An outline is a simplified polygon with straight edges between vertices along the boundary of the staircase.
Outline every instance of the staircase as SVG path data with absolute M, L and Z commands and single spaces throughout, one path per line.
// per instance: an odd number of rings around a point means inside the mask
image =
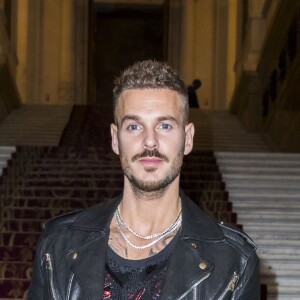
M 196 130 L 194 140 L 194 149 L 219 151 L 250 152 L 267 152 L 271 151 L 267 147 L 262 137 L 255 133 L 249 133 L 241 124 L 237 117 L 224 110 L 206 110 L 190 109 L 190 121 L 194 123 Z
M 122 190 L 123 177 L 118 158 L 110 149 L 109 128 L 108 124 L 111 119 L 111 115 L 99 110 L 86 107 L 76 107 L 64 132 L 59 132 L 55 137 L 62 136 L 60 146 L 18 146 L 0 187 L 1 230 L 0 239 L 0 299 L 19 299 L 26 298 L 26 291 L 29 285 L 31 276 L 33 259 L 37 240 L 41 233 L 41 223 L 46 220 L 57 215 L 105 201 L 119 194 Z M 189 156 L 185 158 L 186 163 L 182 170 L 181 183 L 185 191 L 200 207 L 221 220 L 228 223 L 235 223 L 237 217 L 231 210 L 232 206 L 228 201 L 228 196 L 212 151 L 196 151 Z M 35 144 L 44 143 L 33 136 Z M 30 137 L 30 143 L 21 142 L 26 145 L 33 143 Z M 45 126 L 43 135 L 48 135 Z M 12 134 L 11 138 L 17 138 Z
M 72 210 L 92 205 L 100 200 L 105 201 L 118 194 L 122 188 L 122 175 L 117 158 L 110 149 L 109 124 L 112 120 L 112 113 L 98 108 L 78 106 L 72 109 L 68 108 L 56 108 L 61 114 L 60 121 L 56 122 L 54 117 L 47 119 L 46 114 L 33 126 L 29 121 L 32 117 L 25 118 L 25 128 L 35 127 L 36 133 L 21 135 L 22 127 L 18 124 L 14 130 L 13 125 L 22 123 L 10 121 L 14 117 L 7 118 L 5 124 L 0 125 L 0 144 L 7 145 L 6 139 L 14 145 L 37 145 L 17 147 L 16 153 L 12 155 L 0 186 L 1 223 L 0 244 L 0 299 L 21 299 L 29 284 L 36 242 L 39 235 L 41 222 L 53 216 Z M 191 108 L 190 118 L 196 127 L 195 144 L 192 154 L 184 158 L 181 179 L 181 185 L 187 194 L 202 208 L 224 222 L 242 224 L 244 229 L 258 244 L 258 253 L 262 262 L 261 270 L 263 282 L 268 285 L 268 300 L 299 299 L 300 293 L 297 284 L 299 277 L 299 209 L 299 172 L 295 168 L 299 163 L 299 156 L 291 155 L 284 159 L 282 155 L 270 153 L 261 137 L 255 134 L 247 133 L 235 116 L 223 111 L 203 111 Z M 9 123 L 11 127 L 10 134 L 5 135 L 7 130 Z M 55 131 L 50 125 L 59 124 Z M 43 129 L 37 130 L 38 125 Z
M 0 145 L 4 146 L 11 145 L 32 145 L 36 146 L 40 145 L 43 146 L 47 145 L 51 146 L 58 145 L 61 137 L 62 132 L 68 121 L 73 106 L 61 105 L 24 105 L 14 110 L 1 124 L 0 129 Z
M 258 245 L 258 254 L 261 260 L 261 270 L 262 282 L 268 286 L 268 300 L 300 300 L 300 154 L 254 153 L 215 152 L 222 176 L 229 194 L 229 201 L 233 204 L 233 209 L 237 214 L 238 223 L 243 224 L 243 228 L 255 241 Z

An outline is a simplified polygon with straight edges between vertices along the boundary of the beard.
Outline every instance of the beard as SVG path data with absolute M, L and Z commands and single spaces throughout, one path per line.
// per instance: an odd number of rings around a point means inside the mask
M 123 155 L 120 150 L 120 158 L 122 167 L 124 174 L 129 181 L 132 187 L 134 192 L 138 194 L 143 193 L 152 193 L 157 194 L 163 193 L 166 189 L 177 177 L 180 173 L 183 159 L 183 154 L 184 142 L 183 145 L 173 161 L 169 162 L 171 161 L 166 156 L 160 153 L 157 149 L 151 150 L 144 149 L 146 150 L 141 153 L 134 156 L 131 160 L 131 163 L 141 158 L 148 157 L 155 157 L 159 158 L 168 163 L 170 163 L 170 167 L 167 173 L 163 178 L 156 180 L 145 180 L 137 178 L 133 173 L 129 163 L 128 158 Z M 153 167 L 149 167 L 144 170 L 149 173 L 155 172 L 157 168 Z

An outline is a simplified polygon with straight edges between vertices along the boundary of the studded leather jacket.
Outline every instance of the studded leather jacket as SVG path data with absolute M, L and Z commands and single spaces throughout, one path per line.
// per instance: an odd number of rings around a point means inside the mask
M 235 228 L 219 223 L 197 207 L 188 197 L 181 193 L 183 218 L 181 230 L 173 252 L 160 299 L 165 300 L 220 300 L 230 299 L 251 300 L 260 299 L 259 261 L 255 251 L 256 247 L 246 234 Z M 44 226 L 44 231 L 38 245 L 33 274 L 28 296 L 28 300 L 102 300 L 105 272 L 105 261 L 108 244 L 109 225 L 118 204 L 121 200 L 121 196 L 113 200 L 87 209 L 55 218 L 47 222 Z

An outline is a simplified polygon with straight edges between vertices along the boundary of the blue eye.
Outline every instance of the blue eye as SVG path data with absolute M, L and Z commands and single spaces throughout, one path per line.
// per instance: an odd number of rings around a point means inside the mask
M 139 129 L 140 127 L 138 125 L 134 124 L 132 125 L 131 125 L 127 128 L 131 131 L 134 131 Z
M 172 127 L 168 124 L 166 123 L 162 123 L 164 124 L 161 124 L 161 128 L 164 130 L 170 129 Z

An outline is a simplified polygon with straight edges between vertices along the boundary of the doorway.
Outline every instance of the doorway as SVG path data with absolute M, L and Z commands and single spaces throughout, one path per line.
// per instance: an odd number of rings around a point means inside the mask
M 120 71 L 137 61 L 147 59 L 165 60 L 166 47 L 167 43 L 165 42 L 167 34 L 166 29 L 167 17 L 166 10 L 164 5 L 128 4 L 116 4 L 94 3 L 92 11 L 93 17 L 91 29 L 91 43 L 92 41 L 90 56 L 90 95 L 92 102 L 102 107 L 112 107 L 112 91 L 114 78 L 119 75 Z

